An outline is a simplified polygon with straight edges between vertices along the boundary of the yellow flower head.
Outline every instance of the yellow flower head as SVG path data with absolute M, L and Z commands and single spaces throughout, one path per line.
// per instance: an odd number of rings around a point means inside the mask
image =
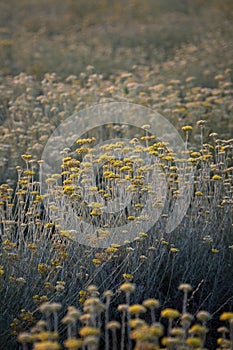
M 136 319 L 132 319 L 130 320 L 130 324 L 131 328 L 136 329 L 134 328 L 139 328 L 144 325 L 146 324 L 144 320 L 137 318 Z
M 20 157 L 23 159 L 27 161 L 28 160 L 32 158 L 32 155 L 30 154 L 24 154 Z
M 151 309 L 159 308 L 160 305 L 159 300 L 151 298 L 152 299 L 148 299 L 143 302 L 143 304 L 146 308 Z
M 208 332 L 208 329 L 205 327 L 199 324 L 194 324 L 196 325 L 193 325 L 189 331 L 190 334 L 194 334 L 198 335 L 200 334 L 204 334 Z
M 129 307 L 129 312 L 134 315 L 142 314 L 146 312 L 146 308 L 142 305 L 138 304 L 135 304 Z
M 187 342 L 188 345 L 194 348 L 200 348 L 201 344 L 201 339 L 198 337 L 192 337 L 188 338 L 186 342 Z
M 83 337 L 91 336 L 100 335 L 100 330 L 94 327 L 86 326 L 84 327 L 82 327 L 79 332 L 80 336 Z
M 61 345 L 60 347 L 59 343 L 50 341 L 48 340 L 49 341 L 44 341 L 37 343 L 36 342 L 33 349 L 36 350 L 57 350 L 61 349 Z
M 217 181 L 221 181 L 222 179 L 222 177 L 218 175 L 214 175 L 212 178 L 212 180 Z
M 165 308 L 167 309 L 162 310 L 161 315 L 162 317 L 170 319 L 175 319 L 179 317 L 180 315 L 179 311 L 178 311 L 175 309 L 169 308 Z
M 83 341 L 79 339 L 74 338 L 70 338 L 66 340 L 65 339 L 64 345 L 66 348 L 74 350 L 81 348 L 83 344 Z
M 220 317 L 220 320 L 223 321 L 232 321 L 233 319 L 233 312 L 223 312 Z
M 192 126 L 188 125 L 184 126 L 182 128 L 183 131 L 191 131 L 192 130 Z
M 123 276 L 124 279 L 127 280 L 132 280 L 133 279 L 133 275 L 131 274 L 124 273 Z

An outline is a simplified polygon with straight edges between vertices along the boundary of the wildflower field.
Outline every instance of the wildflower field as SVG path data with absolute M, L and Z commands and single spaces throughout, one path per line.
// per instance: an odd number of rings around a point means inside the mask
M 108 1 L 17 1 L 0 2 L 0 349 L 46 350 L 67 349 L 97 350 L 198 349 L 233 349 L 233 71 L 232 23 L 233 9 L 231 1 L 159 1 L 113 1 L 110 7 Z M 117 114 L 117 107 L 130 105 L 131 125 L 127 125 L 127 112 L 124 123 L 106 123 L 94 128 L 95 116 L 86 132 L 77 136 L 67 122 L 71 116 L 77 116 L 77 129 L 82 130 L 86 124 L 85 111 L 94 111 L 93 106 L 104 112 L 105 107 Z M 160 138 L 160 124 L 155 133 L 148 121 L 139 124 L 139 108 L 157 113 L 178 132 L 184 148 L 180 155 L 174 152 L 171 145 Z M 52 135 L 53 147 L 61 149 L 57 171 L 46 169 L 48 157 L 55 162 L 55 153 L 45 150 Z M 69 128 L 66 147 L 59 134 L 52 133 L 60 127 Z M 186 203 L 185 212 L 178 212 L 177 203 Z M 150 215 L 154 216 L 154 225 L 150 224 Z M 117 233 L 112 237 L 113 226 Z

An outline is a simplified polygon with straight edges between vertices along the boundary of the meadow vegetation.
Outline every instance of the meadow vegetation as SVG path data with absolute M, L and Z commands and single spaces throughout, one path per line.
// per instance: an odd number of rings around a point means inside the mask
M 0 2 L 0 279 L 0 344 L 2 348 L 30 350 L 75 349 L 136 349 L 233 349 L 233 122 L 232 21 L 233 9 L 231 1 L 156 1 L 112 1 L 111 9 L 106 1 L 18 1 Z M 151 134 L 149 124 L 131 130 L 117 125 L 105 125 L 103 129 L 94 129 L 77 140 L 73 147 L 64 150 L 60 172 L 46 178 L 48 189 L 46 193 L 41 191 L 40 169 L 42 152 L 52 132 L 71 115 L 95 104 L 113 101 L 136 103 L 159 112 L 175 126 L 183 138 L 186 148 L 186 169 L 193 169 L 194 184 L 190 206 L 180 225 L 172 233 L 166 233 L 166 227 L 173 203 L 185 194 L 178 190 L 182 175 L 175 163 L 183 163 L 156 135 Z M 136 222 L 141 229 L 140 233 L 129 241 L 125 231 L 106 248 L 97 248 L 96 244 L 107 238 L 113 221 L 119 226 L 126 222 Z M 151 156 L 157 170 L 156 176 L 162 176 L 167 185 L 165 209 L 160 203 L 161 197 L 149 197 L 152 190 L 145 180 L 151 177 Z M 132 194 L 131 211 L 111 216 L 104 213 L 104 206 L 113 199 L 117 191 L 123 199 Z M 86 231 L 73 232 L 66 215 L 71 205 L 76 215 L 95 226 L 102 225 L 96 236 Z M 147 217 L 140 214 L 149 198 L 161 215 L 152 229 L 145 230 Z M 127 133 L 131 140 L 129 144 L 117 141 L 101 148 L 102 154 L 95 153 L 97 144 L 107 138 L 112 138 L 116 133 L 121 139 Z M 86 236 L 91 243 L 87 246 L 73 238 L 77 235 Z M 92 183 L 90 175 L 96 164 L 102 164 L 96 168 L 96 184 Z M 113 159 L 117 151 L 120 159 Z M 84 184 L 88 190 L 84 197 Z M 145 160 L 148 166 L 141 166 Z

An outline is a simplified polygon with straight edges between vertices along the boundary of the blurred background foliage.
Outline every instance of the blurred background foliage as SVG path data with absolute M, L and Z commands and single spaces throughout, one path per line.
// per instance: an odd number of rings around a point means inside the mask
M 127 0 L 114 0 L 110 1 L 104 0 L 40 0 L 14 0 L 6 1 L 0 0 L 0 73 L 4 75 L 17 74 L 22 71 L 40 78 L 47 72 L 55 72 L 64 77 L 70 74 L 79 74 L 87 64 L 94 65 L 99 72 L 108 75 L 118 69 L 129 69 L 135 64 L 143 64 L 148 65 L 161 64 L 160 70 L 170 78 L 178 78 L 189 75 L 194 75 L 202 84 L 211 86 L 215 83 L 210 74 L 203 74 L 203 70 L 215 72 L 232 65 L 233 4 L 232 0 Z M 174 60 L 177 55 L 181 58 L 187 55 L 192 56 L 192 60 L 187 59 L 187 64 L 181 68 L 177 67 L 170 69 L 162 67 L 165 62 Z

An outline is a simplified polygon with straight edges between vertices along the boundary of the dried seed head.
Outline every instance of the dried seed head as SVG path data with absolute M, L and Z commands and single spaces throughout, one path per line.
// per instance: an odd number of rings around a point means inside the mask
M 192 287 L 190 284 L 182 283 L 184 284 L 180 284 L 178 289 L 184 291 L 182 292 L 187 292 L 192 291 L 193 288 Z
M 196 316 L 198 320 L 202 321 L 200 322 L 205 322 L 211 319 L 211 314 L 209 312 L 205 311 L 199 311 Z M 233 312 L 232 315 L 233 317 Z
M 128 309 L 128 305 L 126 304 L 119 304 L 117 308 L 118 310 L 118 311 L 122 312 L 126 312 Z
M 24 343 L 32 343 L 33 341 L 33 337 L 30 333 L 26 332 L 21 333 L 19 334 L 17 340 L 19 341 L 17 342 Z

